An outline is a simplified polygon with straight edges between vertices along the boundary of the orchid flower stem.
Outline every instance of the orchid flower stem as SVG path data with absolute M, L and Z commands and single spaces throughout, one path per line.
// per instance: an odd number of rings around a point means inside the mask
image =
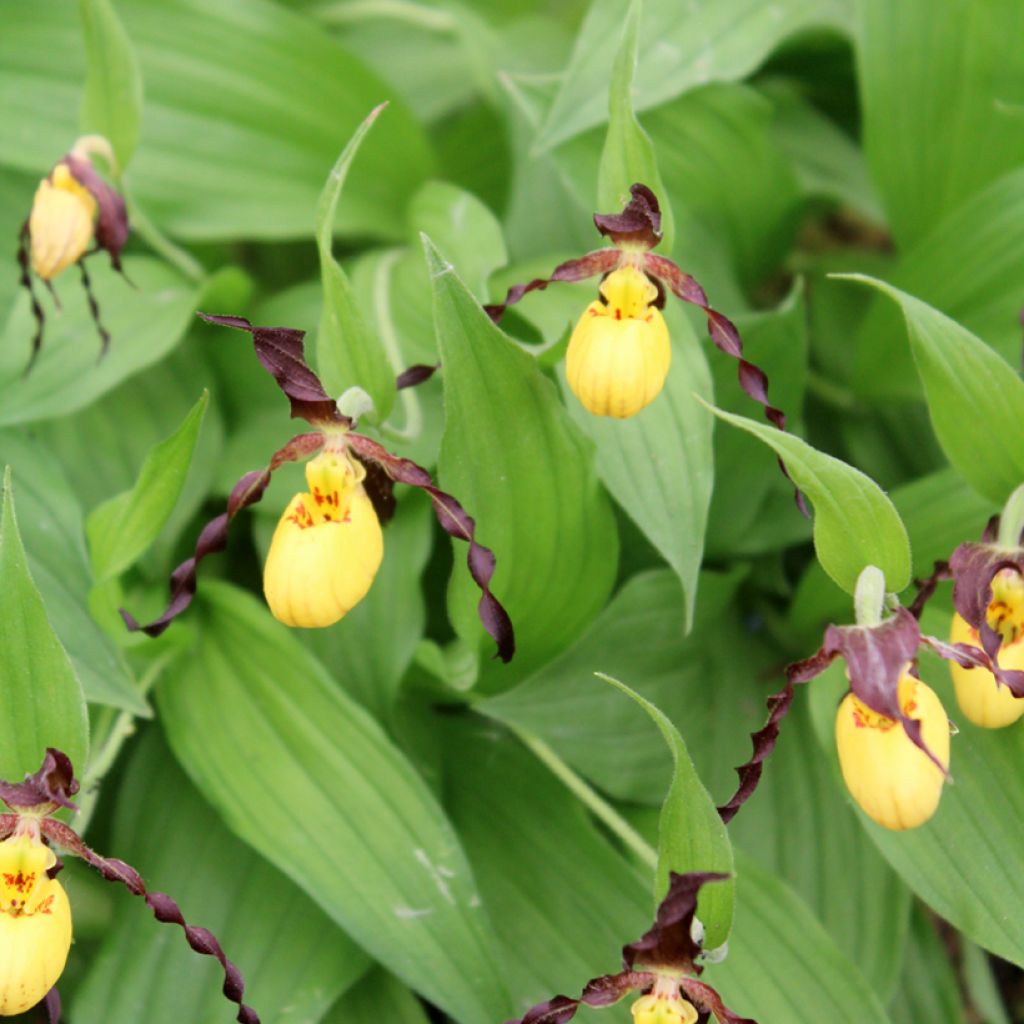
M 135 200 L 126 194 L 129 210 L 129 220 L 133 231 L 158 255 L 181 272 L 189 280 L 198 283 L 205 279 L 206 273 L 201 264 L 185 250 L 177 245 L 164 235 L 148 217 Z
M 658 861 L 657 852 L 623 816 L 570 767 L 562 759 L 554 750 L 543 741 L 519 727 L 505 723 L 517 737 L 609 830 L 651 870 L 656 870 Z
M 1001 547 L 1014 550 L 1020 546 L 1021 534 L 1024 529 L 1024 483 L 1015 489 L 1007 500 L 1000 517 L 997 544 Z
M 882 620 L 882 612 L 886 594 L 884 573 L 875 566 L 869 565 L 863 569 L 858 578 L 854 595 L 855 621 L 858 626 L 871 627 L 879 625 Z

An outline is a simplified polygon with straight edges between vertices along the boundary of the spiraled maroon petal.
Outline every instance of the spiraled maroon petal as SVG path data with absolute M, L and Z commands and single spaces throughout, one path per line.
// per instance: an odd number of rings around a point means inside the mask
M 495 640 L 501 660 L 507 663 L 515 652 L 514 628 L 507 612 L 491 591 L 489 585 L 495 568 L 495 557 L 492 551 L 475 540 L 475 522 L 454 497 L 436 487 L 430 475 L 424 468 L 409 460 L 394 455 L 378 443 L 362 435 L 350 433 L 347 440 L 355 452 L 363 459 L 376 463 L 395 481 L 419 488 L 427 493 L 432 502 L 437 519 L 446 533 L 469 544 L 467 560 L 471 576 L 482 592 L 477 612 L 489 635 Z
M 617 245 L 642 246 L 653 249 L 662 240 L 660 207 L 654 192 L 642 183 L 635 183 L 630 187 L 631 199 L 619 214 L 595 214 L 593 218 L 595 226 L 601 234 L 608 237 Z
M 74 810 L 78 807 L 69 799 L 79 791 L 79 782 L 75 779 L 72 763 L 65 753 L 51 747 L 46 750 L 41 766 L 35 773 L 27 774 L 21 783 L 0 781 L 0 799 L 14 810 L 51 805 L 54 809 L 59 806 Z
M 35 292 L 31 270 L 29 222 L 27 218 L 20 229 L 17 256 L 19 271 L 19 284 L 26 289 L 29 295 L 33 317 L 36 323 L 36 329 L 33 336 L 29 359 L 22 376 L 28 376 L 41 349 L 45 326 L 45 313 Z
M 420 385 L 431 377 L 440 368 L 439 364 L 416 364 L 408 368 L 396 377 L 396 389 L 399 390 Z
M 394 494 L 394 481 L 378 463 L 370 461 L 361 462 L 367 472 L 363 482 L 363 486 L 377 515 L 379 521 L 383 526 L 393 518 L 396 508 L 396 500 Z
M 688 998 L 699 1011 L 713 1014 L 721 1024 L 758 1024 L 753 1018 L 740 1017 L 725 1006 L 716 990 L 704 982 L 689 978 L 682 978 L 679 985 Z
M 933 573 L 923 580 L 914 580 L 914 584 L 917 589 L 917 593 L 913 601 L 909 606 L 909 610 L 914 617 L 919 620 L 927 603 L 934 594 L 939 583 L 952 579 L 949 563 L 945 561 L 935 561 L 933 565 Z
M 699 974 L 703 968 L 694 962 L 701 949 L 700 944 L 693 939 L 691 931 L 700 889 L 706 884 L 727 879 L 729 875 L 716 872 L 693 872 L 682 874 L 670 871 L 668 891 L 658 907 L 654 924 L 640 939 L 624 947 L 622 952 L 624 965 L 631 970 L 638 965 L 652 970 L 666 968 L 676 971 Z
M 518 302 L 528 293 L 537 290 L 544 290 L 549 284 L 558 282 L 567 283 L 578 282 L 599 274 L 608 273 L 618 265 L 622 258 L 622 253 L 617 249 L 608 248 L 593 251 L 580 258 L 567 261 L 557 266 L 549 277 L 535 279 L 526 284 L 510 286 L 503 303 L 483 306 L 485 311 L 496 324 L 500 321 L 507 307 Z
M 603 1007 L 615 1004 L 634 990 L 647 988 L 654 983 L 655 977 L 648 972 L 625 970 L 613 975 L 605 975 L 591 980 L 585 987 L 580 998 L 581 1002 L 593 1007 Z
M 562 995 L 557 995 L 552 998 L 536 1005 L 526 1012 L 519 1022 L 508 1022 L 508 1024 L 567 1024 L 575 1015 L 580 1004 L 579 1000 Z
M 158 618 L 142 627 L 123 607 L 119 611 L 129 631 L 142 631 L 152 638 L 161 635 L 175 618 L 190 606 L 196 592 L 198 564 L 207 556 L 225 549 L 230 524 L 239 511 L 260 501 L 269 485 L 272 473 L 282 464 L 308 457 L 323 447 L 324 435 L 318 431 L 296 436 L 274 454 L 267 468 L 246 473 L 235 485 L 228 499 L 226 511 L 208 522 L 201 531 L 192 556 L 181 563 L 172 571 L 169 582 L 170 596 L 168 605 Z
M 78 262 L 78 266 L 91 317 L 101 340 L 101 359 L 107 352 L 110 346 L 111 336 L 102 321 L 99 304 L 92 287 L 91 279 L 83 259 Z
M 1014 696 L 1018 698 L 1024 697 L 1024 671 L 1003 669 L 998 664 L 997 660 L 991 657 L 982 649 L 966 643 L 948 643 L 924 634 L 921 640 L 938 655 L 967 669 L 981 668 L 991 672 L 1000 683 L 1008 687 Z
M 307 364 L 304 353 L 304 331 L 282 327 L 256 327 L 243 317 L 209 315 L 199 311 L 199 316 L 207 322 L 244 331 L 252 336 L 258 359 L 289 399 L 292 418 L 302 418 L 315 426 L 331 423 L 351 425 L 351 421 L 338 412 L 335 400 L 328 396 L 317 376 Z
M 739 784 L 733 796 L 717 810 L 723 822 L 728 824 L 747 800 L 753 795 L 762 776 L 764 764 L 775 748 L 782 721 L 790 709 L 794 694 L 794 681 L 788 678 L 785 687 L 780 691 L 768 697 L 766 703 L 770 714 L 764 726 L 751 734 L 752 756 L 747 762 L 736 768 Z
M 101 177 L 87 158 L 69 154 L 62 159 L 72 175 L 96 200 L 98 210 L 95 236 L 98 246 L 107 251 L 114 269 L 122 273 L 120 254 L 129 236 L 129 225 L 125 200 L 120 193 Z
M 41 822 L 41 830 L 47 839 L 84 860 L 97 870 L 106 880 L 123 884 L 134 895 L 142 896 L 159 922 L 181 925 L 189 946 L 198 953 L 216 958 L 224 971 L 223 993 L 225 997 L 240 1006 L 236 1019 L 243 1024 L 259 1024 L 258 1013 L 243 1002 L 244 982 L 241 973 L 225 955 L 216 937 L 207 929 L 189 925 L 185 920 L 177 903 L 167 894 L 148 891 L 139 873 L 132 867 L 119 859 L 102 857 L 89 848 L 70 827 L 47 817 Z

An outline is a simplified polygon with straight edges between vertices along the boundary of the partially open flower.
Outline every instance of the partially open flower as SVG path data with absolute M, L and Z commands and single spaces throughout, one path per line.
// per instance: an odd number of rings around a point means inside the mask
M 668 331 L 661 313 L 655 305 L 659 294 L 656 286 L 635 266 L 627 264 L 610 273 L 600 285 L 601 299 L 592 303 L 584 312 L 571 337 L 566 358 L 567 380 L 577 398 L 592 414 L 620 418 L 633 416 L 652 401 L 661 391 L 671 363 L 671 349 Z
M 899 706 L 906 719 L 920 723 L 921 736 L 928 753 L 910 739 L 899 721 L 876 712 L 851 692 L 841 702 L 836 715 L 836 744 L 843 777 L 852 796 L 869 817 L 886 828 L 900 830 L 916 827 L 929 819 L 937 810 L 949 762 L 950 733 L 948 720 L 937 694 L 906 670 L 900 677 L 898 685 Z
M 70 906 L 62 884 L 48 873 L 56 866 L 56 856 L 41 840 L 38 830 L 29 829 L 17 832 L 0 844 L 0 1016 L 9 1016 L 21 1013 L 40 1002 L 55 984 L 63 971 L 70 947 L 72 932 Z
M 306 474 L 309 492 L 295 495 L 277 525 L 264 569 L 264 592 L 270 610 L 279 621 L 295 627 L 325 627 L 338 621 L 367 594 L 383 558 L 383 541 L 380 522 L 362 483 L 367 470 L 344 452 L 324 451 L 306 465 Z
M 316 429 L 296 436 L 273 455 L 267 468 L 243 475 L 231 492 L 226 510 L 202 529 L 193 555 L 171 573 L 169 605 L 159 617 L 143 627 L 122 608 L 121 614 L 128 627 L 157 637 L 190 605 L 196 590 L 198 562 L 226 546 L 228 525 L 237 513 L 262 499 L 274 470 L 284 463 L 314 457 L 306 469 L 308 491 L 293 496 L 277 525 L 265 567 L 264 590 L 271 612 L 288 626 L 323 627 L 335 623 L 366 595 L 382 560 L 383 550 L 381 526 L 394 512 L 393 484 L 397 482 L 420 488 L 430 497 L 440 526 L 451 536 L 468 543 L 467 563 L 471 576 L 482 592 L 477 611 L 503 662 L 511 659 L 515 650 L 514 631 L 507 612 L 489 589 L 495 566 L 495 555 L 475 539 L 476 523 L 455 498 L 436 487 L 429 473 L 415 462 L 394 455 L 377 442 L 354 431 L 355 421 L 341 413 L 305 360 L 302 330 L 255 327 L 243 318 L 200 315 L 209 322 L 244 330 L 252 336 L 257 356 L 290 401 L 292 416 L 304 419 Z M 398 379 L 399 386 L 411 386 L 433 373 L 432 367 L 415 367 Z
M 598 976 L 586 984 L 579 998 L 557 995 L 531 1008 L 516 1024 L 565 1024 L 573 1018 L 581 1004 L 600 1009 L 614 1004 L 637 989 L 643 993 L 631 1008 L 635 1024 L 694 1024 L 700 1019 L 713 1019 L 721 1024 L 757 1024 L 752 1019 L 738 1016 L 726 1007 L 715 989 L 696 978 L 703 972 L 699 924 L 695 929 L 695 914 L 698 895 L 703 885 L 723 880 L 729 876 L 710 872 L 680 874 L 670 871 L 668 891 L 658 907 L 653 925 L 640 939 L 622 948 L 623 970 L 616 974 Z
M 52 281 L 71 265 L 79 266 L 90 309 L 105 352 L 111 338 L 99 319 L 99 309 L 84 262 L 92 244 L 107 251 L 115 270 L 121 271 L 120 253 L 128 237 L 128 222 L 124 198 L 100 177 L 91 162 L 91 155 L 100 154 L 111 168 L 115 166 L 110 144 L 99 135 L 83 136 L 39 184 L 34 197 L 32 209 L 21 230 L 18 256 L 21 269 L 21 284 L 28 290 L 37 324 L 29 365 L 35 360 L 42 343 L 46 315 L 33 290 L 32 274 L 39 278 L 54 295 Z
M 77 809 L 71 799 L 80 789 L 70 760 L 64 753 L 49 747 L 39 770 L 19 783 L 0 780 L 0 798 L 14 813 L 0 814 L 0 1016 L 17 1015 L 45 1000 L 48 1019 L 55 1023 L 60 1017 L 60 1001 L 55 985 L 63 971 L 72 939 L 71 911 L 65 891 L 55 877 L 61 866 L 50 844 L 89 863 L 108 881 L 118 882 L 145 900 L 158 921 L 180 925 L 193 951 L 216 958 L 224 971 L 223 995 L 238 1005 L 237 1020 L 242 1024 L 259 1024 L 258 1014 L 243 1002 L 244 983 L 238 969 L 227 959 L 214 935 L 206 929 L 187 925 L 175 900 L 165 894 L 149 891 L 134 868 L 120 860 L 100 856 L 87 846 L 73 829 L 52 817 L 59 808 Z

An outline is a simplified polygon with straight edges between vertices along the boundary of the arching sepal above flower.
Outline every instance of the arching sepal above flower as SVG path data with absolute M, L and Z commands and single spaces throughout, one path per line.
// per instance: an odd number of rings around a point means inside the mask
M 623 970 L 616 974 L 599 976 L 588 982 L 578 998 L 557 995 L 531 1008 L 516 1024 L 567 1024 L 582 1004 L 597 1008 L 613 1005 L 629 994 L 638 991 L 643 993 L 631 1008 L 635 1024 L 694 1024 L 700 1014 L 709 1014 L 721 1024 L 757 1024 L 753 1019 L 739 1016 L 727 1008 L 713 987 L 695 979 L 704 969 L 698 961 L 701 955 L 701 928 L 695 917 L 698 895 L 703 885 L 727 879 L 727 875 L 713 872 L 669 873 L 669 889 L 657 910 L 654 924 L 641 938 L 623 948 Z

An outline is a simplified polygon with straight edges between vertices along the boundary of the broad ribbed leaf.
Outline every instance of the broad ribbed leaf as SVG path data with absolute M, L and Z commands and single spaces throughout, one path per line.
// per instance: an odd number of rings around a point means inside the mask
M 1024 882 L 1009 851 L 1020 849 L 1024 841 L 1024 787 L 1018 767 L 1024 757 L 1024 731 L 1014 728 L 984 731 L 959 717 L 946 664 L 927 654 L 922 657 L 921 675 L 940 697 L 948 713 L 956 717 L 961 729 L 951 745 L 950 770 L 954 783 L 945 787 L 937 814 L 923 826 L 899 834 L 872 823 L 859 810 L 857 814 L 872 840 L 910 888 L 940 915 L 979 944 L 1007 960 L 1024 966 Z M 835 756 L 834 725 L 836 704 L 847 685 L 840 666 L 836 666 L 810 686 L 815 728 L 833 766 L 837 799 L 848 799 Z M 924 630 L 943 634 L 950 623 L 943 615 L 925 615 Z
M 350 387 L 357 386 L 369 394 L 373 401 L 373 409 L 365 418 L 374 423 L 387 419 L 395 394 L 395 377 L 402 367 L 392 366 L 379 340 L 369 328 L 358 305 L 347 275 L 333 255 L 333 233 L 339 199 L 350 167 L 366 135 L 383 109 L 377 106 L 362 122 L 338 158 L 321 193 L 317 208 L 316 235 L 320 261 L 323 300 L 316 342 L 316 363 L 321 380 L 328 393 L 337 397 Z
M 0 464 L 11 464 L 16 483 L 20 516 L 20 532 L 27 553 L 30 572 L 45 602 L 46 614 L 64 647 L 87 699 L 91 702 L 115 706 L 143 716 L 150 714 L 114 645 L 89 614 L 88 602 L 93 583 L 85 542 L 80 504 L 60 465 L 40 441 L 18 430 L 0 431 Z
M 208 402 L 208 392 L 204 392 L 175 433 L 152 449 L 142 466 L 133 488 L 106 501 L 91 512 L 86 525 L 94 577 L 99 584 L 119 574 L 133 564 L 155 539 L 170 516 L 185 483 Z
M 638 182 L 647 185 L 660 200 L 662 243 L 665 252 L 671 252 L 674 240 L 674 221 L 670 202 L 659 172 L 654 147 L 649 136 L 640 125 L 633 110 L 632 89 L 637 66 L 637 50 L 643 0 L 633 0 L 624 24 L 621 43 L 613 64 L 609 89 L 608 128 L 598 170 L 597 205 L 600 210 L 614 210 L 624 206 L 628 200 L 630 185 Z
M 363 978 L 341 997 L 328 1014 L 322 1018 L 321 1024 L 380 1024 L 383 1020 L 391 1024 L 429 1024 L 429 1018 L 423 1005 L 409 989 L 379 965 L 372 968 Z
M 305 890 L 335 922 L 410 985 L 462 1024 L 501 1017 L 508 1009 L 484 914 L 478 906 L 475 884 L 456 837 L 429 789 L 371 716 L 338 688 L 322 665 L 253 598 L 232 587 L 207 581 L 201 589 L 206 611 L 196 652 L 158 694 L 164 725 L 176 757 L 231 829 Z
M 899 592 L 910 580 L 910 549 L 907 534 L 899 515 L 884 492 L 865 474 L 838 459 L 818 451 L 796 436 L 740 416 L 713 409 L 715 415 L 732 425 L 751 433 L 783 458 L 794 482 L 814 506 L 814 540 L 816 552 L 821 565 L 837 584 L 852 595 L 861 569 L 874 564 L 884 573 L 888 591 Z
M 900 988 L 893 1002 L 893 1014 L 896 1019 L 908 1021 L 941 1021 L 945 1024 L 964 1024 L 965 1019 L 958 978 L 945 944 L 936 929 L 937 922 L 933 922 L 925 910 L 917 905 L 911 918 L 911 928 L 905 948 L 903 970 Z
M 124 172 L 135 151 L 139 136 L 143 101 L 143 84 L 137 58 L 131 42 L 110 0 L 80 0 L 79 4 L 87 64 L 85 89 L 82 100 L 81 122 L 84 131 L 98 133 L 110 141 L 117 159 L 119 174 Z
M 671 720 L 657 707 L 611 676 L 599 673 L 600 678 L 619 689 L 637 703 L 656 725 L 671 753 L 673 765 L 673 778 L 662 807 L 659 823 L 657 897 L 663 897 L 668 888 L 669 872 L 717 871 L 726 874 L 733 873 L 733 854 L 726 828 L 708 792 L 698 775 L 684 740 Z M 717 948 L 727 940 L 733 917 L 734 883 L 727 881 L 704 889 L 699 896 L 698 914 L 705 928 L 704 945 L 710 949 Z
M 57 316 L 48 295 L 40 298 L 48 313 L 42 349 L 30 375 L 24 376 L 35 328 L 26 294 L 21 296 L 13 307 L 0 340 L 0 426 L 66 415 L 83 407 L 131 375 L 159 360 L 178 344 L 192 320 L 200 290 L 163 264 L 147 257 L 126 257 L 125 270 L 134 287 L 108 267 L 102 254 L 89 260 L 89 271 L 100 307 L 101 318 L 111 337 L 109 352 L 100 360 L 100 343 L 77 272 L 72 267 L 54 283 L 64 310 Z
M 563 370 L 558 373 L 566 404 L 577 425 L 596 445 L 596 470 L 617 503 L 625 510 L 679 576 L 686 599 L 683 626 L 691 627 L 696 605 L 697 584 L 714 475 L 712 444 L 713 417 L 693 396 L 711 397 L 711 379 L 705 355 L 689 321 L 674 306 L 668 310 L 673 362 L 663 392 L 651 405 L 627 420 L 611 420 L 589 414 L 569 390 Z
M 395 92 L 309 18 L 269 0 L 168 0 L 155 5 L 148 0 L 117 0 L 117 10 L 134 45 L 146 84 L 145 132 L 131 169 L 132 192 L 152 219 L 174 235 L 196 239 L 308 237 L 311 214 L 328 168 L 369 109 Z M 74 0 L 53 0 L 42 5 L 13 5 L 6 11 L 0 47 L 0 103 L 7 113 L 0 124 L 0 151 L 6 164 L 42 175 L 77 137 L 77 110 L 86 66 Z M 400 235 L 404 202 L 429 171 L 431 159 L 423 131 L 400 100 L 393 99 L 389 114 L 363 155 L 359 178 L 348 192 L 338 230 L 386 236 Z
M 871 285 L 897 302 L 903 311 L 916 364 L 925 389 L 931 419 L 940 443 L 951 464 L 980 494 L 996 502 L 1003 502 L 1024 477 L 1024 435 L 1019 428 L 1024 421 L 1024 385 L 1017 371 L 973 334 L 923 301 L 885 283 L 863 275 L 849 275 L 845 278 Z
M 199 795 L 172 758 L 157 730 L 150 730 L 127 764 L 125 782 L 118 794 L 110 850 L 139 869 L 150 889 L 167 892 L 178 902 L 187 921 L 210 929 L 245 978 L 245 1001 L 274 1024 L 298 1024 L 318 1020 L 336 998 L 367 970 L 369 958 L 319 907 L 288 878 L 229 832 L 212 808 Z M 89 1024 L 145 1019 L 150 1024 L 230 1020 L 230 1009 L 220 991 L 222 981 L 219 966 L 196 957 L 176 928 L 159 925 L 143 906 L 129 906 L 127 894 L 116 893 L 116 916 L 72 1005 L 74 1020 Z
M 0 645 L 0 725 L 0 778 L 17 781 L 40 766 L 47 747 L 57 747 L 69 756 L 77 772 L 84 771 L 88 746 L 88 721 L 82 688 L 66 651 L 48 619 L 43 599 L 30 573 L 16 520 L 11 468 L 8 464 L 4 470 L 2 508 L 0 516 Z
M 712 81 L 737 81 L 756 69 L 782 40 L 812 26 L 846 27 L 845 6 L 833 0 L 787 0 L 767 5 L 758 0 L 698 0 L 681 8 L 675 0 L 647 0 L 640 33 L 634 105 L 640 111 Z M 604 121 L 609 75 L 621 35 L 624 8 L 620 0 L 594 0 L 583 23 L 559 92 L 548 114 L 537 143 L 537 149 L 549 149 Z
M 479 540 L 493 550 L 498 562 L 491 589 L 512 616 L 519 649 L 511 668 L 520 676 L 545 662 L 575 639 L 603 606 L 617 568 L 618 540 L 610 505 L 592 469 L 592 448 L 569 418 L 552 383 L 546 379 L 534 360 L 496 328 L 448 264 L 428 240 L 424 241 L 434 288 L 435 322 L 445 390 L 445 428 L 439 462 L 441 482 L 476 520 Z M 456 630 L 477 649 L 483 636 L 475 611 L 479 593 L 460 564 L 453 576 L 449 604 Z M 499 684 L 510 676 L 498 670 L 492 676 Z
M 896 238 L 904 246 L 917 242 L 932 226 L 966 198 L 1024 160 L 1024 135 L 1000 109 L 1000 103 L 1020 103 L 1024 98 L 1024 50 L 1018 44 L 1024 33 L 1024 8 L 1015 0 L 951 5 L 938 18 L 931 0 L 904 0 L 895 6 L 887 0 L 868 0 L 860 5 L 860 30 L 856 37 L 866 154 Z

